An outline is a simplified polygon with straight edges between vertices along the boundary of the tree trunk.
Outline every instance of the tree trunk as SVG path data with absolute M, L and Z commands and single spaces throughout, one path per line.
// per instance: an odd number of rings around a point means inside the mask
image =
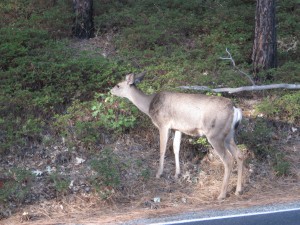
M 255 22 L 255 36 L 254 40 L 252 56 L 253 64 L 253 72 L 256 79 L 257 79 L 257 74 L 262 71 L 272 68 L 277 68 L 277 44 L 276 29 L 275 24 L 276 26 L 275 15 L 275 0 L 257 0 Z
M 90 38 L 94 36 L 94 32 L 93 13 L 93 0 L 73 0 L 73 9 L 75 14 L 73 27 L 72 28 L 72 32 L 74 36 L 79 38 L 82 39 L 86 39 Z

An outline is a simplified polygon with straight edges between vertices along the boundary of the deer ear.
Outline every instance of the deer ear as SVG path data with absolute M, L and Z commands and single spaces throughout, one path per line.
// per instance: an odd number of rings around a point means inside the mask
M 135 76 L 133 73 L 131 74 L 126 75 L 126 80 L 128 85 L 130 85 L 134 84 L 135 80 Z
M 134 82 L 135 84 L 140 83 L 143 79 L 146 73 L 146 71 L 143 71 L 145 72 L 140 73 L 136 75 L 135 74 L 135 78 Z

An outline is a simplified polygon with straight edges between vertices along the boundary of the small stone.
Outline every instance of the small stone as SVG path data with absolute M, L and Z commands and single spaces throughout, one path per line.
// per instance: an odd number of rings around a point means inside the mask
M 152 200 L 156 203 L 160 203 L 161 202 L 161 198 L 160 197 L 156 197 Z

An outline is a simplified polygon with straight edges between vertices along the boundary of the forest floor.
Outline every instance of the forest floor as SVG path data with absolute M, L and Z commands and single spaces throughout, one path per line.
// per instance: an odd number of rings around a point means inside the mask
M 152 125 L 143 130 L 134 129 L 114 139 L 107 138 L 106 145 L 99 145 L 98 151 L 108 148 L 112 149 L 124 167 L 121 174 L 121 186 L 116 189 L 107 188 L 108 197 L 103 200 L 98 193 L 93 192 L 85 181 L 94 174 L 88 163 L 95 157 L 92 153 L 83 149 L 76 151 L 69 151 L 63 140 L 58 140 L 56 144 L 33 146 L 20 153 L 12 153 L 0 159 L 0 163 L 4 169 L 8 170 L 16 165 L 36 172 L 36 179 L 32 185 L 30 193 L 22 204 L 17 202 L 10 202 L 5 206 L 1 206 L 2 219 L 0 224 L 113 224 L 120 223 L 135 219 L 161 217 L 180 213 L 212 209 L 224 209 L 243 208 L 251 206 L 300 201 L 300 128 L 288 123 L 283 126 L 278 126 L 273 140 L 285 155 L 290 167 L 290 175 L 281 177 L 276 176 L 269 159 L 263 161 L 256 159 L 249 148 L 243 151 L 246 157 L 245 166 L 244 191 L 241 196 L 234 196 L 237 174 L 236 169 L 232 174 L 227 198 L 222 201 L 216 200 L 220 190 L 223 174 L 223 165 L 212 149 L 208 152 L 200 154 L 201 150 L 195 147 L 190 141 L 189 136 L 184 136 L 180 154 L 180 159 L 182 174 L 178 180 L 174 180 L 175 165 L 172 150 L 172 137 L 169 141 L 165 162 L 164 176 L 160 179 L 156 179 L 155 175 L 159 161 L 159 138 L 157 129 Z M 115 54 L 115 49 L 110 44 L 110 35 L 93 40 L 77 43 L 77 48 L 99 50 L 98 54 L 109 55 Z M 68 191 L 58 195 L 54 186 L 49 184 L 49 171 L 53 171 L 59 167 L 70 180 Z M 252 114 L 255 100 L 247 100 L 240 98 L 239 102 L 244 114 L 244 119 L 250 121 L 256 118 Z M 289 135 L 279 135 L 284 132 Z M 245 129 L 242 124 L 241 129 Z

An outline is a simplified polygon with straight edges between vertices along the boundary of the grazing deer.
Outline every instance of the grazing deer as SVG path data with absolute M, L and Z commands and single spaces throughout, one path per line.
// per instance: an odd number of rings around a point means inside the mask
M 233 157 L 237 160 L 238 170 L 238 178 L 237 182 L 236 195 L 239 195 L 242 191 L 243 155 L 237 147 L 234 140 L 234 132 L 242 118 L 242 113 L 239 108 L 235 108 L 230 100 L 224 97 L 208 96 L 200 94 L 191 94 L 181 93 L 163 92 L 150 95 L 145 94 L 134 85 L 141 81 L 146 72 L 137 75 L 133 74 L 127 75 L 125 80 L 117 84 L 110 92 L 114 95 L 127 98 L 143 112 L 148 115 L 159 130 L 160 136 L 160 159 L 159 168 L 156 177 L 158 178 L 162 175 L 167 142 L 170 129 L 175 130 L 173 145 L 176 166 L 175 179 L 180 174 L 179 153 L 182 133 L 194 136 L 200 136 L 205 135 L 212 146 L 218 154 L 224 165 L 225 169 L 222 187 L 218 199 L 224 199 L 226 196 L 227 189 L 234 162 Z

